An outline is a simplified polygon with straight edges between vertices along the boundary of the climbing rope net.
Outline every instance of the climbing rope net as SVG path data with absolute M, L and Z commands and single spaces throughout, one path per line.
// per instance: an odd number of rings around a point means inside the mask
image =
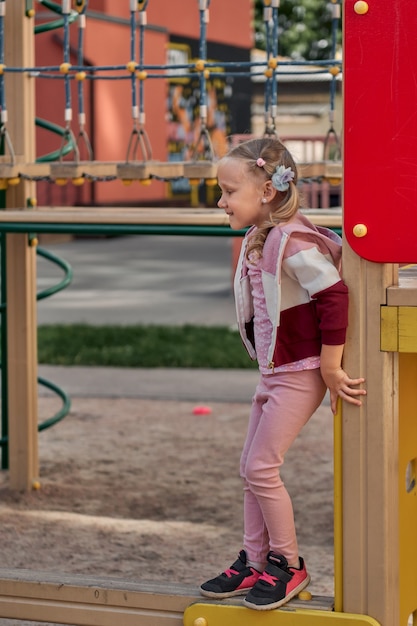
M 234 62 L 217 60 L 211 63 L 207 56 L 207 29 L 210 0 L 198 0 L 199 22 L 199 58 L 191 63 L 160 65 L 146 65 L 144 52 L 147 29 L 147 9 L 149 0 L 127 0 L 130 13 L 130 47 L 126 53 L 128 59 L 124 65 L 87 66 L 83 63 L 85 34 L 88 15 L 88 0 L 63 0 L 60 4 L 47 0 L 39 0 L 40 4 L 59 15 L 59 20 L 46 22 L 35 26 L 35 33 L 54 28 L 63 28 L 62 62 L 58 65 L 27 67 L 9 67 L 5 65 L 5 21 L 7 5 L 15 0 L 0 0 L 0 139 L 4 155 L 0 168 L 0 180 L 7 180 L 7 184 L 18 184 L 20 179 L 39 180 L 65 180 L 69 178 L 82 184 L 83 180 L 150 179 L 171 180 L 181 178 L 214 180 L 216 175 L 216 156 L 207 125 L 208 81 L 218 78 L 237 77 L 262 77 L 265 82 L 264 111 L 265 135 L 277 135 L 276 125 L 279 76 L 283 74 L 327 74 L 330 78 L 329 109 L 329 129 L 324 142 L 323 162 L 328 162 L 328 146 L 331 140 L 338 148 L 333 158 L 334 162 L 340 158 L 339 141 L 334 125 L 336 84 L 341 72 L 341 61 L 336 59 L 337 34 L 340 20 L 340 0 L 331 0 L 332 16 L 330 59 L 317 62 L 282 60 L 278 55 L 279 38 L 278 33 L 279 0 L 264 0 L 263 15 L 266 39 L 266 59 L 261 61 Z M 65 105 L 59 150 L 38 159 L 36 164 L 17 163 L 13 140 L 8 128 L 7 91 L 7 75 L 12 72 L 25 74 L 35 79 L 47 78 L 63 82 L 65 94 Z M 152 157 L 152 143 L 147 131 L 144 93 L 148 80 L 169 79 L 173 71 L 178 79 L 190 79 L 190 74 L 198 78 L 200 132 L 192 148 L 189 162 L 155 162 Z M 131 130 L 127 147 L 125 161 L 105 170 L 96 163 L 86 128 L 85 82 L 97 80 L 130 80 L 131 108 Z M 313 177 L 336 177 L 334 163 L 307 168 L 305 175 Z M 78 24 L 78 39 L 76 49 L 77 65 L 71 64 L 70 29 L 73 23 Z M 77 83 L 77 125 L 74 124 L 74 109 L 72 81 Z M 35 14 L 32 0 L 26 0 L 26 17 L 31 20 Z M 86 160 L 80 161 L 81 149 L 87 156 Z

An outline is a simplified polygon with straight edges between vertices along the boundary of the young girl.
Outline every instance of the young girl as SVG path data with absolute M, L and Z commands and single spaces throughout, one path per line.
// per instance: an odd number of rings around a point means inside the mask
M 235 300 L 241 338 L 251 358 L 257 359 L 261 378 L 254 395 L 246 439 L 242 453 L 240 470 L 244 483 L 244 529 L 243 548 L 234 564 L 220 575 L 202 584 L 200 590 L 203 595 L 214 599 L 245 594 L 244 604 L 252 609 L 263 610 L 277 608 L 299 593 L 311 581 L 303 559 L 299 556 L 291 500 L 280 476 L 285 454 L 303 427 L 322 402 L 327 386 L 330 391 L 331 410 L 336 412 L 337 397 L 356 405 L 361 406 L 360 396 L 366 393 L 363 389 L 353 388 L 364 382 L 363 378 L 351 379 L 341 366 L 347 323 L 348 291 L 340 276 L 341 239 L 330 230 L 316 227 L 299 212 L 296 165 L 285 146 L 275 137 L 249 140 L 235 147 L 219 162 L 218 179 L 222 194 L 218 204 L 228 214 L 232 230 L 251 226 L 244 239 L 235 277 Z

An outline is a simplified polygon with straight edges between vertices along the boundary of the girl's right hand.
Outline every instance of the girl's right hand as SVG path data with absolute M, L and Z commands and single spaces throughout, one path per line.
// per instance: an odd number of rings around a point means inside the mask
M 366 380 L 363 378 L 357 378 L 353 379 L 349 377 L 345 371 L 341 367 L 334 370 L 321 371 L 322 377 L 330 392 L 330 397 L 331 409 L 334 415 L 337 409 L 337 401 L 338 397 L 345 401 L 357 406 L 361 406 L 362 402 L 359 396 L 363 396 L 367 393 L 365 389 L 358 389 L 357 386 L 363 384 Z

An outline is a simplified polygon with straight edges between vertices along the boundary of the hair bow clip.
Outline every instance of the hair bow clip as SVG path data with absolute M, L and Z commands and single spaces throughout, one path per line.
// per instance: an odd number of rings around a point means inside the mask
M 285 168 L 285 165 L 278 165 L 275 172 L 271 178 L 273 187 L 280 191 L 284 191 L 289 188 L 289 184 L 294 178 L 295 174 L 290 167 Z

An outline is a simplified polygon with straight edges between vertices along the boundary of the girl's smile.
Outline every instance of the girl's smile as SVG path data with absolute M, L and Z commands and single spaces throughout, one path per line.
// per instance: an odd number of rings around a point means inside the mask
M 218 203 L 219 208 L 222 208 L 229 217 L 230 225 L 232 229 L 236 230 L 245 228 L 252 225 L 259 225 L 263 223 L 269 214 L 269 209 L 266 202 L 263 202 L 266 180 L 264 184 L 260 183 L 260 179 L 249 172 L 245 164 L 241 160 L 230 158 L 226 158 L 220 163 L 218 171 L 218 183 L 222 193 Z

